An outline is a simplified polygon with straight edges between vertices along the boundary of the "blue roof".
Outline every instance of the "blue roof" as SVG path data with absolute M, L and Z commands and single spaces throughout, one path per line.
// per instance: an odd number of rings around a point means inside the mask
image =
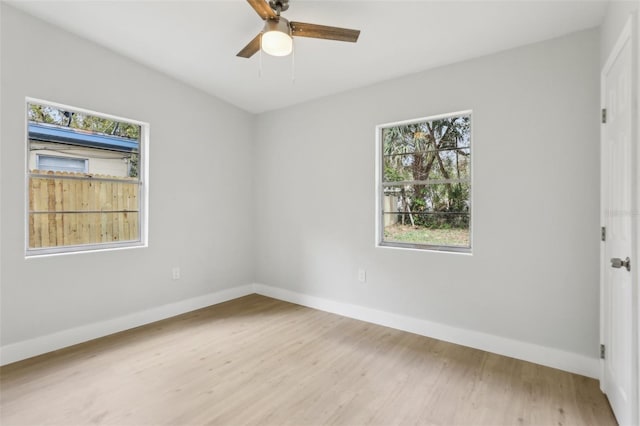
M 125 152 L 137 151 L 139 145 L 137 140 L 116 136 L 90 133 L 86 131 L 71 128 L 57 127 L 35 123 L 28 123 L 28 130 L 29 140 L 60 143 Z

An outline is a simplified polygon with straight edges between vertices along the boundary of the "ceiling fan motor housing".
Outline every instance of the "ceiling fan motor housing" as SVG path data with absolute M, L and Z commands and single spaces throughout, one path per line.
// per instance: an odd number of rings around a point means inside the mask
M 277 20 L 267 19 L 264 26 L 263 33 L 271 31 L 278 31 L 286 34 L 291 36 L 291 30 L 290 25 L 288 20 L 282 17 Z
M 289 8 L 289 0 L 270 0 L 269 3 L 270 7 L 279 15 L 280 12 L 285 11 Z

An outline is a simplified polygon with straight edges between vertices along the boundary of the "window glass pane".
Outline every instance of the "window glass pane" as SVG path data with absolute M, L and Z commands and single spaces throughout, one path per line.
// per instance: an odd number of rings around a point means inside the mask
M 408 213 L 405 213 L 405 222 L 403 225 L 398 219 L 393 225 L 385 226 L 384 231 L 384 237 L 387 242 L 423 245 L 427 244 L 433 246 L 468 248 L 470 247 L 470 232 L 469 228 L 430 227 L 422 225 L 411 225 L 408 217 Z M 414 219 L 423 216 L 438 216 L 438 214 L 426 214 L 414 214 Z M 389 213 L 384 216 L 392 216 Z M 444 220 L 444 217 L 439 218 Z M 468 221 L 468 215 L 466 220 Z
M 470 177 L 470 169 L 469 165 L 470 153 L 469 148 L 460 148 L 452 150 L 432 150 L 424 152 L 420 152 L 396 154 L 388 154 L 384 156 L 384 182 L 409 181 L 415 180 L 442 179 L 457 179 L 468 180 Z
M 414 174 L 412 173 L 416 162 L 421 161 L 422 156 L 415 154 L 390 154 L 384 156 L 384 171 L 383 182 L 391 182 L 408 181 L 413 180 Z
M 37 170 L 58 171 L 65 171 L 82 173 L 87 172 L 86 163 L 88 162 L 84 159 L 78 158 L 52 157 L 53 156 L 37 155 Z
M 428 226 L 468 227 L 468 222 L 460 218 L 467 217 L 471 207 L 468 196 L 470 189 L 469 183 L 447 183 L 445 184 L 430 184 L 422 185 L 414 184 L 384 187 L 384 201 L 383 212 L 398 212 L 411 215 L 422 214 L 429 214 L 422 219 L 416 219 L 414 222 Z M 428 219 L 432 215 L 441 219 L 436 220 Z M 447 215 L 451 215 L 449 219 L 443 220 Z
M 429 179 L 453 179 L 470 180 L 470 173 L 469 160 L 470 158 L 469 149 L 462 149 L 460 150 L 445 150 L 438 152 L 439 160 L 436 156 L 432 172 L 428 176 Z
M 470 206 L 463 198 L 465 192 L 469 191 L 469 184 L 454 184 L 416 185 L 385 187 L 383 201 L 383 211 L 384 237 L 385 241 L 414 244 L 427 244 L 437 246 L 470 247 Z
M 135 241 L 139 238 L 139 212 L 87 212 L 78 211 L 65 213 L 31 212 L 29 216 L 30 225 L 33 230 L 29 236 L 29 248 L 45 248 L 67 246 Z

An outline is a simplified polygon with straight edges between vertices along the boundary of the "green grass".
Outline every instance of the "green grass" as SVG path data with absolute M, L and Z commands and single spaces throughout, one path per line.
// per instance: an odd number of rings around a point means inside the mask
M 469 247 L 469 230 L 460 228 L 444 229 L 433 229 L 416 226 L 396 224 L 385 227 L 384 232 L 385 241 L 392 242 L 402 242 L 420 244 Z

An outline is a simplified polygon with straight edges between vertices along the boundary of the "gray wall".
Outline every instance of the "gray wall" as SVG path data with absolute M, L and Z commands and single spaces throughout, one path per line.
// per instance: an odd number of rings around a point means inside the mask
M 560 349 L 596 358 L 598 345 L 599 179 L 599 30 L 593 30 L 409 76 L 259 116 L 255 155 L 255 169 L 257 254 L 256 277 L 260 283 L 312 295 Z M 377 124 L 463 110 L 472 109 L 474 170 L 473 191 L 474 248 L 472 256 L 374 247 L 374 129 Z M 367 269 L 367 284 L 357 283 L 357 267 Z
M 253 273 L 250 160 L 254 117 L 249 114 L 127 59 L 28 16 L 2 3 L 1 8 L 1 206 L 1 346 L 7 344 L 151 308 L 251 282 Z M 143 121 L 150 122 L 150 214 L 148 248 L 61 256 L 24 260 L 25 96 L 53 101 Z M 171 266 L 181 266 L 182 280 L 171 281 Z

